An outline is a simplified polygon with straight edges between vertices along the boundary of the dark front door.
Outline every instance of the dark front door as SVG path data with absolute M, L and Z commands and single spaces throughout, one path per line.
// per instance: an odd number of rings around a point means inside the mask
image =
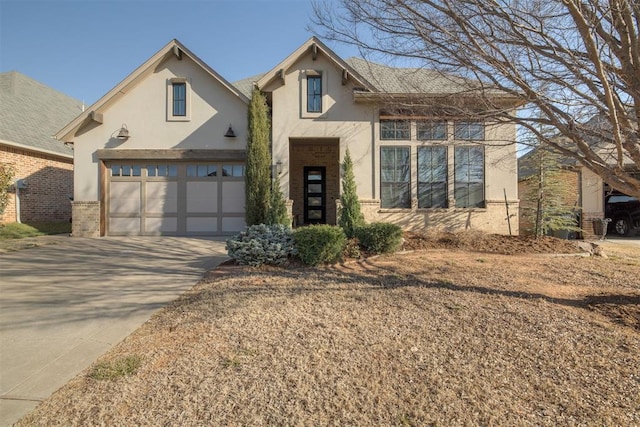
M 304 223 L 309 224 L 326 223 L 326 167 L 304 167 Z

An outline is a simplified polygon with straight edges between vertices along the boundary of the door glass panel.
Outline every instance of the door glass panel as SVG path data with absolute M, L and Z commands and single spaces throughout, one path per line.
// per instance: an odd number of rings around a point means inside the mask
M 141 166 L 137 165 L 133 165 L 135 166 L 132 166 L 132 176 L 141 176 Z
M 313 209 L 309 209 L 307 215 L 308 213 L 308 219 L 315 220 L 323 219 L 322 218 L 322 211 L 320 210 Z
M 313 181 L 318 181 L 322 179 L 322 175 L 321 171 L 309 171 L 307 177 L 308 180 Z
M 308 197 L 308 206 L 322 206 L 322 197 Z
M 169 165 L 168 168 L 168 176 L 171 177 L 177 177 L 178 175 L 178 169 L 176 165 Z
M 122 176 L 131 176 L 131 172 L 130 169 L 131 169 L 129 165 L 123 165 L 122 168 Z
M 112 176 L 120 176 L 120 165 L 113 165 L 111 166 Z
M 322 191 L 322 184 L 308 184 L 308 193 L 321 193 Z

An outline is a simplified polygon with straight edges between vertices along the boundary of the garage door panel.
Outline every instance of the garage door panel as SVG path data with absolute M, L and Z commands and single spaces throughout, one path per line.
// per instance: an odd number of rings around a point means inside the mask
M 224 202 L 222 206 L 224 213 L 245 213 L 245 183 L 241 181 L 237 181 L 233 182 L 222 182 L 223 190 L 223 200 Z
M 245 229 L 246 225 L 245 218 L 243 217 L 226 217 L 222 219 L 222 233 L 236 233 L 241 231 Z
M 119 214 L 140 214 L 141 210 L 140 200 L 141 182 L 112 182 L 110 190 L 110 213 Z
M 146 204 L 145 208 L 147 213 L 156 214 L 175 214 L 178 210 L 178 186 L 177 182 L 146 182 Z
M 217 197 L 218 191 L 218 185 L 217 181 L 207 182 L 187 182 L 187 213 L 217 213 L 218 209 Z
M 109 229 L 110 233 L 115 235 L 119 234 L 132 235 L 136 235 L 140 234 L 141 230 L 141 217 L 111 217 L 109 223 Z
M 218 233 L 218 217 L 187 217 L 187 233 Z
M 178 221 L 177 217 L 161 217 L 157 218 L 153 217 L 149 217 L 145 219 L 145 232 L 154 234 L 155 233 L 176 233 L 178 230 Z

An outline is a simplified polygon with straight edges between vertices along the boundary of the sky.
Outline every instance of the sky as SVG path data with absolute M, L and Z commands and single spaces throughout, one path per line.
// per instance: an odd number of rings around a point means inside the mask
M 44 0 L 0 0 L 0 72 L 17 71 L 59 91 L 91 105 L 170 41 L 175 38 L 230 82 L 268 71 L 285 58 L 314 34 L 310 31 L 312 10 L 311 0 Z M 354 47 L 327 42 L 328 46 L 343 58 L 359 55 Z

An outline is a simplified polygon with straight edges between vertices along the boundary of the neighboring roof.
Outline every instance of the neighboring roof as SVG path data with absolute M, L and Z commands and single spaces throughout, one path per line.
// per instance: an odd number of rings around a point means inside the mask
M 322 53 L 339 68 L 347 72 L 349 78 L 353 80 L 358 86 L 362 86 L 364 89 L 374 91 L 375 87 L 373 86 L 345 61 L 314 36 L 308 40 L 291 54 L 268 72 L 264 74 L 262 78 L 257 81 L 258 87 L 263 88 L 274 80 L 280 77 L 280 69 L 285 71 L 288 69 L 305 54 L 313 50 Z
M 0 143 L 8 145 L 61 156 L 69 158 L 73 157 L 72 148 L 53 138 L 55 132 L 82 112 L 82 103 L 77 100 L 32 79 L 16 71 L 0 73 Z
M 254 84 L 258 81 L 267 73 L 262 73 L 257 75 L 240 80 L 233 83 L 234 86 L 248 98 L 251 98 L 252 93 Z
M 81 126 L 94 117 L 98 116 L 120 97 L 124 95 L 150 73 L 152 73 L 156 66 L 172 55 L 179 57 L 184 54 L 235 95 L 243 102 L 249 104 L 249 98 L 189 50 L 181 43 L 176 39 L 174 39 L 166 45 L 101 98 L 88 108 L 78 117 L 56 133 L 55 137 L 62 141 L 71 141 L 73 135 Z

